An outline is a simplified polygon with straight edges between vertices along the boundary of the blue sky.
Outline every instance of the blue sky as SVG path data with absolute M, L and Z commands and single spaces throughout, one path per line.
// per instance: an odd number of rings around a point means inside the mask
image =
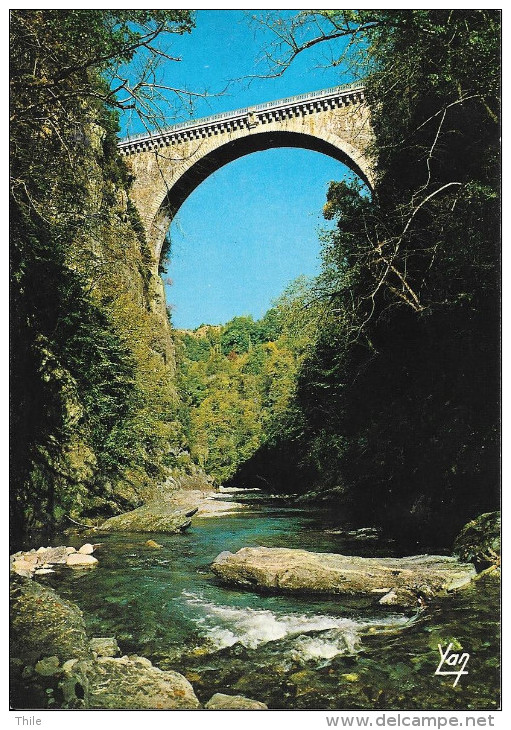
M 314 275 L 319 271 L 318 227 L 328 227 L 321 215 L 329 182 L 351 173 L 342 164 L 326 156 L 309 151 L 287 148 L 256 153 L 239 159 L 218 170 L 193 192 L 180 209 L 171 226 L 172 250 L 166 288 L 167 303 L 171 307 L 173 325 L 179 328 L 194 328 L 203 323 L 220 324 L 240 314 L 250 314 L 259 319 L 292 280 L 301 274 Z M 230 82 L 258 72 L 257 62 L 270 35 L 255 31 L 248 22 L 250 11 L 204 10 L 197 12 L 196 27 L 190 35 L 172 38 L 172 52 L 183 57 L 181 63 L 169 63 L 164 69 L 165 83 L 215 94 L 227 87 L 225 94 L 197 100 L 192 118 L 204 116 L 349 82 L 339 69 L 317 67 L 327 62 L 320 44 L 316 53 L 302 55 L 281 78 Z M 187 120 L 185 110 L 180 109 L 176 115 L 169 103 L 167 124 Z M 134 122 L 129 130 L 133 133 L 144 130 Z

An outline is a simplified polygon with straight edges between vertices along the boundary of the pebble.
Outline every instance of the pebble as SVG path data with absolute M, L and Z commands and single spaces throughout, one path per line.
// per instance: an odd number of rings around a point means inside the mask
M 146 546 L 155 549 L 161 549 L 163 546 L 155 541 L 150 539 L 151 540 L 147 540 L 145 544 Z

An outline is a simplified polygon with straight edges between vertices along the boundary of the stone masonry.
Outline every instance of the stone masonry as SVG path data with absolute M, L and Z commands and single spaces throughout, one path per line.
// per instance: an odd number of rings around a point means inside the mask
M 134 174 L 134 181 L 130 195 L 141 216 L 154 258 L 153 264 L 156 272 L 164 238 L 173 217 L 188 195 L 213 172 L 229 162 L 250 153 L 276 147 L 301 147 L 326 154 L 346 164 L 371 186 L 374 180 L 374 165 L 367 151 L 372 141 L 369 110 L 362 86 L 347 86 L 329 89 L 284 99 L 175 125 L 164 130 L 123 139 L 119 144 L 119 149 Z

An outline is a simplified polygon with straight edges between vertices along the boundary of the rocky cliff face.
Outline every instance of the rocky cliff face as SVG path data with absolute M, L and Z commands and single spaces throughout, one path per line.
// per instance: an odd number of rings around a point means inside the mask
M 83 202 L 84 218 L 87 222 L 70 243 L 67 255 L 68 265 L 87 281 L 91 296 L 108 318 L 114 332 L 130 353 L 134 366 L 134 383 L 137 393 L 137 405 L 133 420 L 138 442 L 139 458 L 127 467 L 123 476 L 113 486 L 109 508 L 110 512 L 156 498 L 170 474 L 186 473 L 189 463 L 181 427 L 176 416 L 180 401 L 174 384 L 175 355 L 162 280 L 158 274 L 158 264 L 148 246 L 138 212 L 129 197 L 131 178 L 113 143 L 112 135 L 99 125 L 90 125 L 88 132 L 89 144 L 82 173 L 85 196 Z M 71 450 L 73 458 L 79 466 L 81 450 L 87 453 L 83 446 Z M 101 497 L 94 499 L 94 505 L 101 511 Z
M 67 147 L 65 156 L 60 141 L 51 136 L 19 162 L 20 173 L 34 190 L 14 203 L 13 307 L 15 336 L 12 347 L 14 472 L 13 511 L 17 525 L 27 523 L 36 526 L 70 518 L 109 516 L 157 498 L 171 477 L 190 471 L 191 465 L 178 415 L 180 403 L 175 384 L 175 355 L 158 264 L 151 255 L 137 210 L 129 198 L 130 175 L 118 153 L 114 126 L 96 109 L 89 109 L 74 147 Z M 59 164 L 46 162 L 45 155 L 54 160 L 60 154 Z
M 147 244 L 142 221 L 129 195 L 133 178 L 118 154 L 116 101 L 104 76 L 106 59 L 126 61 L 135 54 L 137 33 L 130 23 L 150 22 L 152 11 L 100 14 L 87 11 L 22 10 L 12 13 L 10 31 L 11 70 L 10 146 L 11 264 L 11 523 L 15 536 L 25 528 L 51 525 L 68 517 L 104 517 L 147 501 L 176 473 L 186 473 L 190 462 L 178 417 L 180 405 L 174 382 L 175 361 L 158 262 Z M 189 12 L 164 14 L 165 22 L 187 31 L 190 21 Z
M 96 124 L 88 126 L 88 152 L 82 172 L 86 195 L 83 204 L 89 226 L 83 228 L 70 246 L 68 256 L 69 265 L 74 267 L 89 280 L 92 292 L 102 304 L 110 309 L 120 331 L 128 332 L 128 325 L 118 319 L 125 313 L 116 314 L 121 308 L 121 304 L 130 305 L 151 331 L 151 337 L 146 337 L 153 351 L 161 357 L 171 376 L 176 368 L 169 321 L 167 316 L 163 283 L 158 274 L 158 265 L 147 243 L 138 211 L 130 199 L 131 176 L 123 161 L 118 155 L 112 137 L 102 126 Z

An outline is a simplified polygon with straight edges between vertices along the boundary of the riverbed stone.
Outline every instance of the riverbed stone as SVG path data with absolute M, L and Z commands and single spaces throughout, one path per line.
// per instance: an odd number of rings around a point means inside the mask
M 60 663 L 58 656 L 50 656 L 42 659 L 36 663 L 35 667 L 35 671 L 39 674 L 43 676 L 51 676 L 55 674 L 59 671 Z
M 111 531 L 178 533 L 184 531 L 192 524 L 189 515 L 191 509 L 176 509 L 172 503 L 158 502 L 151 502 L 129 512 L 109 518 L 101 525 L 100 530 Z
M 95 566 L 98 564 L 98 560 L 91 555 L 76 553 L 72 553 L 67 557 L 66 564 L 68 567 L 75 568 L 90 568 Z
M 356 529 L 337 528 L 325 529 L 324 532 L 328 534 L 340 535 L 354 541 L 361 541 L 376 540 L 380 538 L 382 533 L 381 529 L 373 527 L 365 527 Z
M 82 613 L 76 605 L 62 598 L 52 589 L 37 582 L 13 577 L 10 588 L 11 608 L 11 656 L 21 659 L 25 665 L 34 665 L 42 658 L 49 656 L 57 656 L 62 663 L 71 658 L 87 658 L 92 656 Z
M 94 551 L 94 547 L 91 543 L 86 543 L 79 548 L 78 553 L 79 553 L 83 555 L 91 555 Z
M 225 583 L 259 591 L 364 596 L 376 603 L 386 596 L 386 604 L 407 607 L 417 606 L 432 596 L 444 593 L 467 584 L 476 574 L 474 566 L 468 563 L 462 563 L 455 557 L 429 555 L 422 555 L 399 558 L 369 558 L 328 553 L 316 553 L 298 549 L 255 547 L 241 549 L 237 553 L 223 552 L 216 558 L 211 567 L 213 572 Z
M 31 577 L 33 573 L 35 567 L 34 563 L 28 562 L 22 559 L 15 559 L 12 564 L 12 570 L 20 576 L 25 577 Z
M 97 656 L 108 657 L 115 657 L 120 654 L 120 650 L 117 641 L 114 637 L 95 637 L 90 640 L 90 645 L 92 650 Z
M 215 693 L 205 705 L 205 708 L 211 710 L 227 710 L 231 709 L 236 710 L 264 710 L 268 709 L 267 705 L 261 702 L 247 698 L 241 695 L 229 695 L 221 693 Z
M 41 564 L 45 563 L 54 565 L 55 564 L 65 564 L 68 556 L 67 547 L 65 546 L 59 546 L 57 547 L 48 547 L 37 551 L 38 555 L 38 560 Z
M 411 587 L 403 586 L 395 588 L 388 592 L 378 601 L 379 605 L 386 606 L 394 606 L 398 607 L 419 605 L 423 605 L 423 603 L 434 596 L 434 592 L 427 585 L 423 584 L 420 588 L 417 586 Z
M 193 690 L 192 686 L 184 676 L 174 671 L 164 671 L 151 665 L 149 661 L 139 662 L 137 657 L 129 657 L 113 658 L 103 657 L 95 663 L 94 674 L 90 677 L 89 690 L 89 701 L 91 709 L 195 709 L 200 708 L 200 704 Z
M 89 695 L 90 695 L 89 689 L 91 678 L 95 675 L 96 663 L 92 660 L 75 659 L 67 661 L 63 664 L 58 686 L 62 700 L 61 709 L 90 709 Z
M 62 666 L 62 667 L 63 672 L 70 672 L 74 666 L 79 660 L 77 659 L 68 659 Z

